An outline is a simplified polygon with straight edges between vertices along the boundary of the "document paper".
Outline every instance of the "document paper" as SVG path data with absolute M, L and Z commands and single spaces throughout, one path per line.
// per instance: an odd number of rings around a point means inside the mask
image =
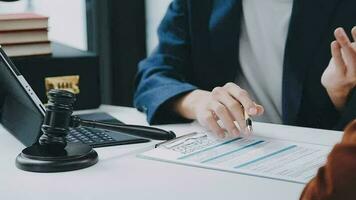
M 331 151 L 331 147 L 327 146 L 303 143 L 253 136 L 246 138 L 219 139 L 211 137 L 204 133 L 194 133 L 192 136 L 180 138 L 163 144 L 154 149 L 139 155 L 140 157 L 181 164 L 231 172 L 263 177 L 293 182 L 305 184 L 313 177 L 314 177 L 319 167 L 325 163 L 327 155 Z

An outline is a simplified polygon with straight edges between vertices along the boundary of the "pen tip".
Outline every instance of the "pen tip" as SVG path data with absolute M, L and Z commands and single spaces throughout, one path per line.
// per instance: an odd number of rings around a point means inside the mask
M 252 121 L 249 117 L 247 120 L 246 118 L 246 126 L 251 127 L 252 127 Z

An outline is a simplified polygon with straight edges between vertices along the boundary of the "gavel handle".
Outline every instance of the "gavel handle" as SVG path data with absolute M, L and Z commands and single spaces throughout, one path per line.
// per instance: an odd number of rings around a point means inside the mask
M 153 127 L 143 126 L 138 125 L 114 124 L 99 122 L 98 121 L 84 120 L 76 116 L 72 116 L 72 126 L 74 127 L 83 126 L 87 127 L 96 128 L 121 132 L 131 135 L 157 140 L 167 140 L 174 139 L 176 136 L 174 132 L 161 129 Z

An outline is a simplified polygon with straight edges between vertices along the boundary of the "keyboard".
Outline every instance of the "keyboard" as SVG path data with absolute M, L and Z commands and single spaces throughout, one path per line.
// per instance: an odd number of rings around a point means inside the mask
M 69 132 L 66 137 L 67 143 L 83 143 L 95 148 L 100 147 L 112 146 L 117 145 L 130 144 L 148 142 L 151 140 L 134 136 L 128 135 L 124 133 L 101 129 L 85 127 L 79 127 L 77 128 L 70 128 Z M 123 124 L 123 123 L 114 118 L 110 115 L 106 113 L 91 113 L 85 114 L 78 115 L 81 119 L 92 120 L 103 122 L 112 123 Z
M 66 138 L 67 142 L 74 143 L 82 143 L 91 145 L 95 145 L 103 143 L 109 143 L 114 141 L 114 138 L 113 138 L 106 133 L 107 131 L 96 129 L 83 127 L 79 127 L 81 128 L 70 129 L 69 133 Z

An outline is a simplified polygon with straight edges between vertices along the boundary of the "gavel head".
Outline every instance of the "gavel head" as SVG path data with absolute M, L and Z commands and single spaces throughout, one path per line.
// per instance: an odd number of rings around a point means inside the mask
M 71 120 L 71 116 L 73 112 L 73 106 L 75 102 L 75 95 L 69 91 L 63 90 L 53 89 L 48 92 L 48 103 L 46 106 L 46 113 L 44 121 L 41 129 L 43 133 L 39 140 L 40 145 L 47 145 L 54 148 L 64 148 L 66 145 L 66 136 L 69 129 L 70 122 Z

